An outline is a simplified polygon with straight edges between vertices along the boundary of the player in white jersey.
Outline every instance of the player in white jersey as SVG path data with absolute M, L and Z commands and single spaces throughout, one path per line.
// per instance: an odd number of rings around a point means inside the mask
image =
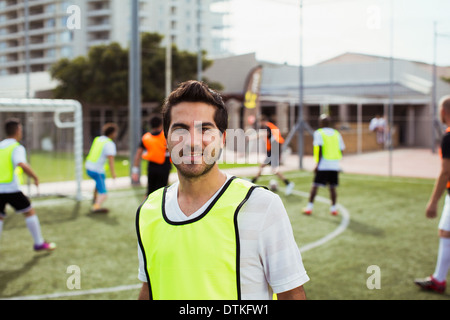
M 442 122 L 448 126 L 447 131 L 442 140 L 440 153 L 441 153 L 442 162 L 440 175 L 436 180 L 434 189 L 427 206 L 426 211 L 426 217 L 432 219 L 437 217 L 437 209 L 438 203 L 442 195 L 446 192 L 445 205 L 442 212 L 439 225 L 439 235 L 440 239 L 438 255 L 436 263 L 435 270 L 433 274 L 423 279 L 416 279 L 415 284 L 424 289 L 434 291 L 440 293 L 444 293 L 446 289 L 446 279 L 450 265 L 450 178 L 450 95 L 443 98 L 440 102 L 440 112 Z
M 179 182 L 169 187 L 152 194 L 138 211 L 136 222 L 138 234 L 140 266 L 139 279 L 143 281 L 139 299 L 194 299 L 198 297 L 208 299 L 272 299 L 275 292 L 279 300 L 306 299 L 303 286 L 309 279 L 304 267 L 285 208 L 278 195 L 243 180 L 228 176 L 218 168 L 217 160 L 223 147 L 228 121 L 228 116 L 221 96 L 201 82 L 190 81 L 183 84 L 167 98 L 164 109 L 164 128 L 172 160 L 177 169 Z M 192 256 L 199 257 L 202 263 L 198 263 Z M 196 279 L 195 285 L 190 286 L 192 278 Z
M 21 191 L 14 171 L 18 167 L 22 168 L 23 172 L 33 179 L 36 186 L 40 184 L 37 176 L 27 163 L 25 148 L 20 143 L 23 134 L 22 127 L 18 119 L 9 119 L 5 125 L 5 131 L 7 138 L 0 142 L 0 167 L 2 168 L 0 174 L 0 237 L 2 232 L 4 220 L 6 216 L 6 205 L 9 204 L 15 209 L 17 213 L 24 213 L 26 224 L 33 238 L 35 251 L 50 251 L 55 249 L 57 245 L 45 241 L 42 236 L 40 222 L 29 200 Z

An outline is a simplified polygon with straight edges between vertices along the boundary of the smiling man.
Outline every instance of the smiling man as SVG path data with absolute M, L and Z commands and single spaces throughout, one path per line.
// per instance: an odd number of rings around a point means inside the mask
M 280 198 L 275 194 L 241 179 L 227 175 L 219 169 L 216 162 L 225 143 L 228 115 L 221 96 L 201 82 L 189 81 L 184 83 L 167 98 L 163 109 L 164 129 L 173 162 L 178 170 L 179 181 L 173 185 L 153 192 L 138 210 L 136 223 L 139 246 L 139 278 L 143 283 L 139 298 L 161 300 L 199 300 L 272 299 L 275 292 L 279 299 L 305 299 L 303 286 L 309 279 L 304 268 L 299 250 L 294 240 L 291 224 Z

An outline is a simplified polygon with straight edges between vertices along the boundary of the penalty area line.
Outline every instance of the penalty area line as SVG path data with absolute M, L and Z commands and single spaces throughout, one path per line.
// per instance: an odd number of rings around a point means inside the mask
M 299 248 L 301 253 L 308 251 L 317 247 L 321 246 L 335 238 L 346 230 L 350 222 L 350 214 L 348 210 L 344 206 L 337 204 L 339 212 L 342 217 L 340 225 L 332 232 L 318 240 L 307 244 Z M 308 198 L 310 193 L 303 192 L 298 190 L 293 190 L 292 193 L 298 196 Z M 328 199 L 318 195 L 316 197 L 316 201 L 324 203 L 331 203 Z
M 141 288 L 143 284 L 137 284 L 135 285 L 127 285 L 108 288 L 102 288 L 87 290 L 80 290 L 65 292 L 41 295 L 24 296 L 20 297 L 4 298 L 0 298 L 0 300 L 37 300 L 54 299 L 66 297 L 72 297 L 93 294 L 98 294 L 123 291 L 136 290 Z

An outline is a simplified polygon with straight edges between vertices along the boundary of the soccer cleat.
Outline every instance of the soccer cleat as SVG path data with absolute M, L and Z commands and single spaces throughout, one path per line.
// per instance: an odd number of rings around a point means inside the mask
M 101 208 L 95 209 L 94 208 L 90 211 L 93 213 L 101 214 L 105 214 L 109 212 L 109 209 L 105 208 Z
M 109 211 L 107 208 L 103 208 L 98 205 L 99 204 L 94 204 L 91 209 L 91 212 L 94 213 L 99 213 L 104 214 L 109 212 Z
M 338 216 L 338 211 L 337 210 L 333 210 L 329 212 L 332 214 L 330 215 L 337 216 Z
M 303 214 L 308 215 L 308 216 L 312 214 L 312 209 L 304 208 L 303 210 Z
M 54 251 L 52 250 L 56 249 L 56 245 L 57 244 L 53 243 L 44 242 L 43 244 L 39 245 L 34 245 L 34 250 L 37 251 Z
M 287 196 L 291 195 L 293 190 L 295 186 L 296 185 L 292 182 L 290 182 L 286 187 L 285 191 L 285 195 Z
M 423 279 L 416 279 L 415 278 L 414 283 L 420 287 L 425 290 L 432 291 L 434 291 L 441 294 L 445 292 L 446 288 L 446 281 L 440 282 L 433 278 L 433 276 L 430 276 Z

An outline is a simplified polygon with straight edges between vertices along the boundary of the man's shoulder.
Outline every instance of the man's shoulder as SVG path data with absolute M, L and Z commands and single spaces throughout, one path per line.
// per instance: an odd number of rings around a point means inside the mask
M 17 140 L 13 139 L 5 139 L 1 141 L 0 142 L 0 148 L 5 148 L 10 146 L 14 144 L 17 144 L 17 146 L 21 146 L 23 147 Z
M 442 138 L 441 146 L 450 149 L 450 132 L 446 132 Z
M 441 146 L 441 150 L 442 158 L 446 158 L 446 159 L 450 158 L 450 132 L 446 132 L 442 139 Z
M 450 132 L 446 132 L 443 137 L 442 139 L 442 143 L 449 144 L 450 146 Z
M 253 191 L 247 202 L 248 205 L 252 207 L 257 207 L 259 211 L 268 211 L 269 207 L 275 204 L 278 205 L 283 205 L 280 197 L 275 193 L 262 186 L 256 186 Z

